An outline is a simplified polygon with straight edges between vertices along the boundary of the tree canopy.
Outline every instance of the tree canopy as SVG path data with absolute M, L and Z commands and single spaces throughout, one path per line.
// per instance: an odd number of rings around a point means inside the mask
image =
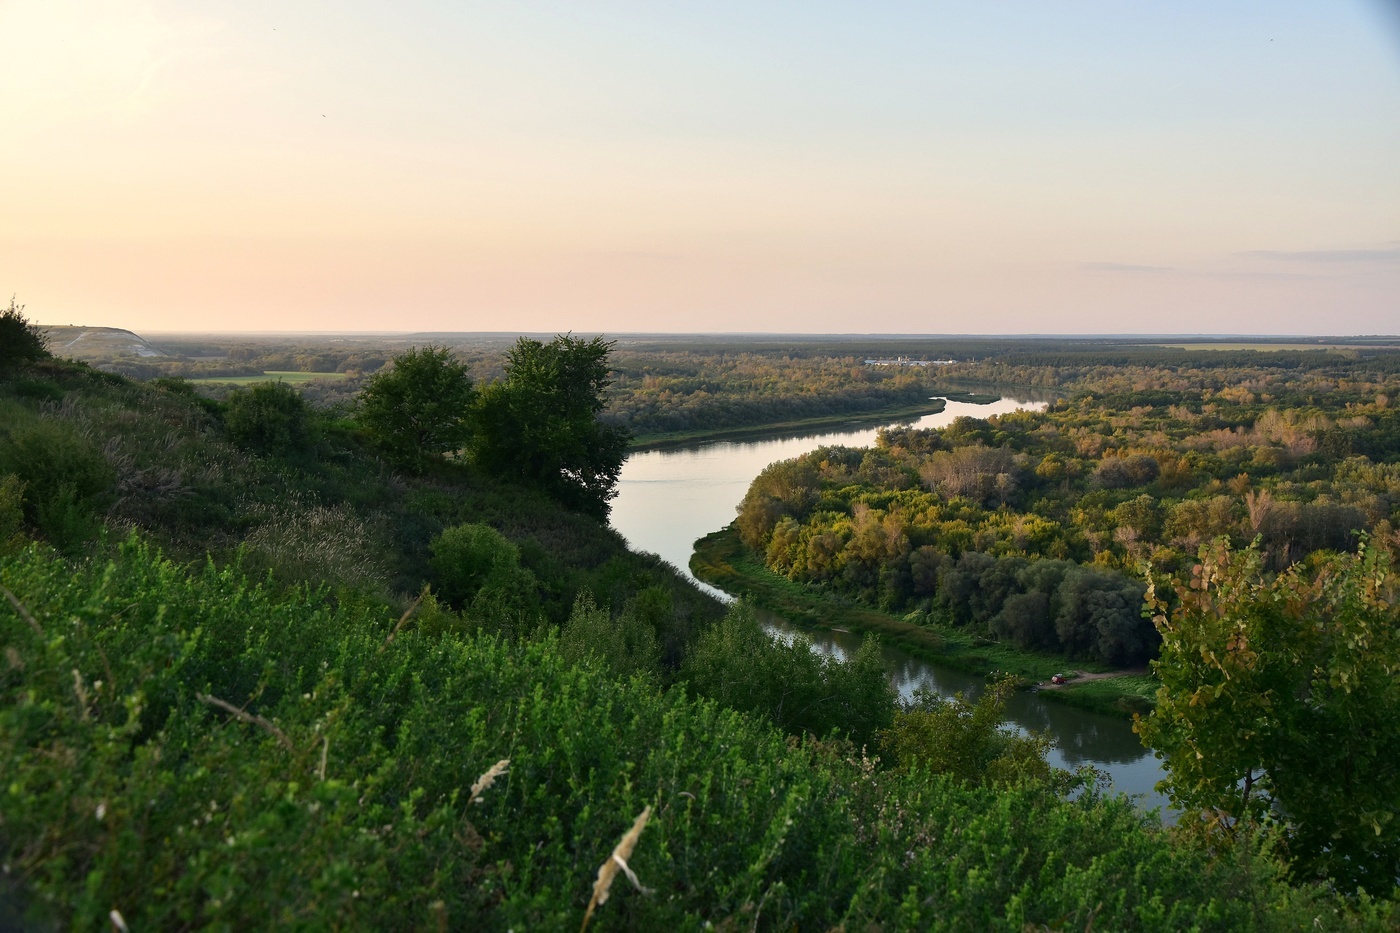
M 604 405 L 603 392 L 610 383 L 607 358 L 614 344 L 599 337 L 586 340 L 562 334 L 548 343 L 523 337 L 507 353 L 504 379 L 486 386 L 481 393 L 476 422 L 475 455 L 477 462 L 498 475 L 536 486 L 565 505 L 605 520 L 630 439 L 627 430 L 599 422 Z
M 309 407 L 299 392 L 291 386 L 281 382 L 266 382 L 235 390 L 229 398 L 224 423 L 230 438 L 241 446 L 264 452 L 285 453 L 304 449 L 311 441 L 312 431 Z
M 0 309 L 0 371 L 48 356 L 45 339 L 35 326 L 25 318 L 24 305 L 18 305 L 13 296 L 9 308 Z
M 1155 712 L 1134 727 L 1165 759 L 1170 775 L 1164 783 L 1176 807 L 1201 814 L 1204 829 L 1230 835 L 1242 821 L 1280 822 L 1291 858 L 1301 873 L 1337 881 L 1345 891 L 1364 885 L 1371 893 L 1389 892 L 1400 873 L 1400 752 L 1394 730 L 1400 714 L 1400 620 L 1395 607 L 1396 587 L 1384 549 L 1365 547 L 1358 554 L 1322 554 L 1267 581 L 1263 556 L 1257 546 L 1237 552 L 1221 541 L 1205 547 L 1189 582 L 1175 585 L 1179 606 L 1167 612 L 1164 602 L 1149 594 L 1163 642 L 1154 669 L 1162 683 Z
M 393 359 L 393 367 L 373 375 L 360 396 L 357 419 L 368 436 L 396 462 L 420 470 L 432 459 L 464 447 L 470 437 L 470 417 L 475 391 L 465 365 L 457 362 L 448 348 L 429 345 L 422 348 L 413 348 Z

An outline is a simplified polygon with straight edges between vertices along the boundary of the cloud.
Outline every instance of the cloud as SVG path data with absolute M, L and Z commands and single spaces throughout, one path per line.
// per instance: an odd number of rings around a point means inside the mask
M 1092 262 L 1081 264 L 1080 268 L 1085 271 L 1100 272 L 1151 274 L 1163 273 L 1175 271 L 1174 267 L 1120 263 L 1116 262 Z
M 1316 250 L 1293 251 L 1265 250 L 1249 251 L 1237 254 L 1245 258 L 1278 261 L 1292 261 L 1322 263 L 1393 262 L 1400 262 L 1400 247 L 1382 249 Z

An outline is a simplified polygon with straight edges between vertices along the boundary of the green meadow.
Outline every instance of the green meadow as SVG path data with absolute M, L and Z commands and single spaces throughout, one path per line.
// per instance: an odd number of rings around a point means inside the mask
M 278 381 L 295 384 L 321 380 L 343 380 L 348 377 L 343 373 L 326 373 L 283 371 L 264 371 L 262 375 L 228 376 L 190 379 L 189 382 L 200 384 L 226 384 L 245 385 L 269 381 Z

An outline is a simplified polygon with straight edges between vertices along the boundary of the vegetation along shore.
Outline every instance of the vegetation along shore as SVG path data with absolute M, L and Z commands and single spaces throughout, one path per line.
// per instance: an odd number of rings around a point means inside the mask
M 159 369 L 126 375 L 54 356 L 16 303 L 0 317 L 0 925 L 35 928 L 345 927 L 399 929 L 795 929 L 1394 929 L 1400 857 L 1395 526 L 1400 355 L 1383 350 L 1260 353 L 1023 342 L 909 346 L 757 338 L 737 355 L 693 338 L 661 350 L 589 336 L 490 338 L 461 353 L 444 340 L 352 345 L 365 367 L 339 381 L 200 387 Z M 632 552 L 607 521 L 632 431 L 735 427 L 811 416 L 840 395 L 883 407 L 891 394 L 935 395 L 929 375 L 871 375 L 854 360 L 912 354 L 960 362 L 937 368 L 944 385 L 1036 384 L 1066 396 L 1045 411 L 966 419 L 938 432 L 891 427 L 872 450 L 825 449 L 764 471 L 729 528 L 702 541 L 695 571 L 753 599 L 725 607 L 657 558 Z M 754 607 L 863 632 L 966 669 L 1043 680 L 1070 669 L 1102 674 L 1147 665 L 1152 677 L 1088 679 L 1046 697 L 1139 713 L 1138 732 L 1164 755 L 1176 827 L 1103 790 L 1095 774 L 1050 768 L 1047 737 L 1007 729 L 1003 713 L 1016 679 L 997 676 L 979 696 L 897 699 L 873 637 L 843 663 L 766 635 Z M 300 367 L 252 354 L 258 372 Z M 677 366 L 702 378 L 680 387 Z

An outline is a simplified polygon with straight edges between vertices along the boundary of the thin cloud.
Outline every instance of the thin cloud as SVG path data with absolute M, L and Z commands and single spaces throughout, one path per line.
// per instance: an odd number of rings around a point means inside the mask
M 1400 248 L 1383 249 L 1317 250 L 1292 251 L 1266 250 L 1249 251 L 1237 254 L 1245 258 L 1278 261 L 1295 261 L 1321 263 L 1396 262 L 1400 262 Z
M 1173 267 L 1120 263 L 1114 262 L 1092 262 L 1080 264 L 1083 271 L 1100 272 L 1144 274 L 1155 274 L 1176 271 Z

